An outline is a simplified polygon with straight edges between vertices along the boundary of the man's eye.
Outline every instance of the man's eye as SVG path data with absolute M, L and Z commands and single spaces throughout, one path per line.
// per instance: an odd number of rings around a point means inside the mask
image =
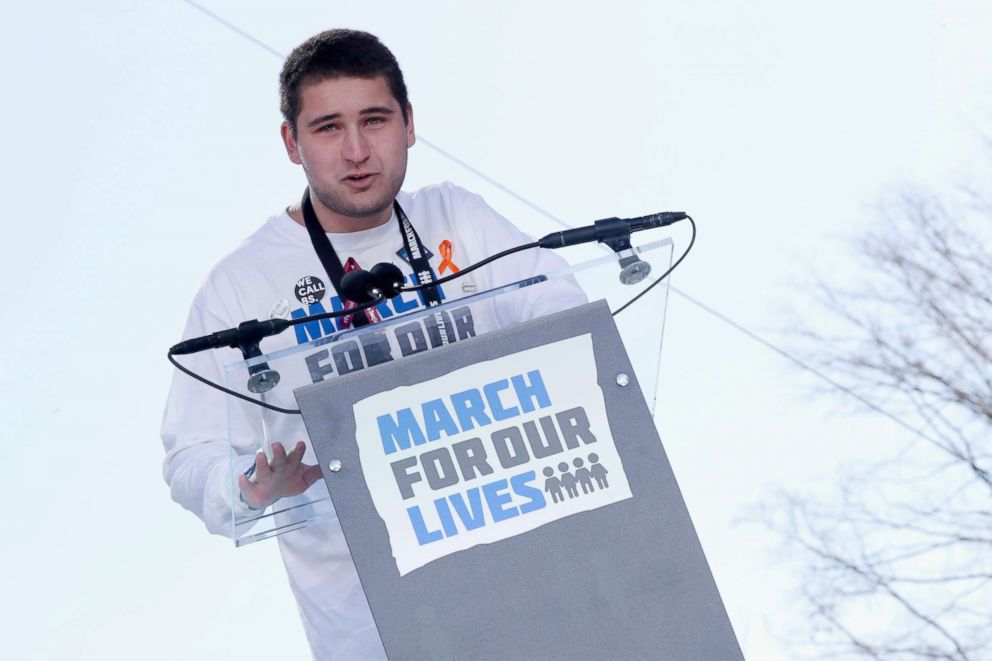
M 318 130 L 318 131 L 323 132 L 331 132 L 337 129 L 337 125 L 331 124 L 321 126 Z
M 366 123 L 369 125 L 380 125 L 384 123 L 385 119 L 381 117 L 369 117 Z

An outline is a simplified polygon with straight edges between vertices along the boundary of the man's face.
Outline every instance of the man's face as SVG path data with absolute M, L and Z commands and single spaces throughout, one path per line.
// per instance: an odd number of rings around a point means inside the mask
M 403 117 L 403 110 L 391 93 L 384 77 L 372 78 L 339 77 L 305 84 L 301 89 L 300 111 L 297 120 L 297 133 L 294 137 L 287 124 L 283 123 L 282 134 L 290 159 L 304 168 L 316 206 L 321 205 L 331 212 L 331 220 L 345 231 L 358 230 L 385 222 L 390 217 L 392 203 L 405 177 L 408 149 L 415 141 L 412 110 L 406 123 Z

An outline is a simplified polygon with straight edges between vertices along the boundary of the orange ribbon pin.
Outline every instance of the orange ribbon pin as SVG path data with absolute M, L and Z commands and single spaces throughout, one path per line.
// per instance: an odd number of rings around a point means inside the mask
M 453 245 L 449 240 L 445 239 L 440 243 L 439 248 L 440 253 L 443 259 L 439 266 L 439 273 L 443 274 L 446 269 L 450 269 L 454 274 L 460 271 L 460 270 L 451 259 L 453 251 Z

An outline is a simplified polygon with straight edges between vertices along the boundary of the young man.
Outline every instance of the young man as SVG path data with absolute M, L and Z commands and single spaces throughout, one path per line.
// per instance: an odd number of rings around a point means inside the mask
M 413 113 L 399 66 L 391 53 L 372 34 L 336 29 L 313 37 L 290 53 L 281 74 L 282 137 L 290 160 L 303 168 L 309 187 L 302 201 L 273 217 L 212 269 L 192 304 L 184 337 L 201 336 L 252 319 L 305 316 L 345 305 L 336 290 L 342 271 L 391 261 L 414 283 L 418 252 L 424 254 L 434 274 L 445 275 L 499 251 L 531 241 L 475 195 L 447 183 L 407 194 L 400 191 L 406 172 L 407 151 L 415 142 Z M 274 503 L 307 507 L 327 494 L 299 416 L 275 414 L 236 401 L 228 421 L 226 395 L 176 373 L 161 429 L 166 452 L 164 474 L 175 500 L 201 518 L 212 533 L 232 534 L 232 508 L 246 515 Z M 328 515 L 318 524 L 279 536 L 280 548 L 314 655 L 319 659 L 384 659 L 382 647 L 337 519 Z M 579 288 L 567 285 L 466 308 L 450 331 L 454 342 L 584 302 Z M 537 248 L 514 255 L 435 289 L 437 299 L 450 300 L 564 266 L 559 258 Z M 292 389 L 362 366 L 329 358 L 327 349 L 314 349 L 304 357 L 310 381 L 283 384 L 266 395 L 269 402 L 293 408 Z M 304 324 L 262 343 L 265 352 L 302 344 L 340 329 L 347 321 Z M 223 366 L 241 360 L 240 352 L 227 349 L 186 356 L 186 365 L 215 382 L 224 383 Z M 402 294 L 357 321 L 371 321 L 413 310 L 432 301 L 431 295 Z M 437 328 L 425 327 L 418 342 L 391 337 L 396 358 L 437 344 Z M 273 439 L 269 455 L 254 452 L 264 438 Z M 227 432 L 240 453 L 231 467 Z M 239 476 L 240 493 L 234 494 L 232 469 Z

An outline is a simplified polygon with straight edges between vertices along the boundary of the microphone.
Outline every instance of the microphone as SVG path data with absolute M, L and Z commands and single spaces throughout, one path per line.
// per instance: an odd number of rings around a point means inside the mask
M 654 214 L 629 219 L 611 218 L 596 221 L 593 225 L 551 233 L 539 239 L 538 245 L 543 248 L 555 249 L 578 244 L 597 241 L 609 244 L 615 240 L 628 237 L 632 232 L 668 226 L 687 217 L 686 212 L 662 212 Z
M 189 354 L 215 348 L 228 347 L 240 349 L 245 360 L 262 355 L 259 345 L 260 339 L 280 333 L 291 325 L 287 320 L 276 318 L 263 321 L 253 320 L 243 322 L 236 328 L 219 331 L 212 334 L 183 341 L 170 348 L 169 355 Z M 271 368 L 266 362 L 248 367 L 249 377 L 247 384 L 248 390 L 254 393 L 263 393 L 269 391 L 279 383 L 280 377 L 279 373 Z
M 245 345 L 256 344 L 262 339 L 282 332 L 291 325 L 287 320 L 276 318 L 263 321 L 253 320 L 243 322 L 236 328 L 219 331 L 212 334 L 183 341 L 170 348 L 169 353 L 175 355 L 191 354 L 210 349 L 225 347 L 237 348 Z
M 259 344 L 262 339 L 280 333 L 296 323 L 306 321 L 310 317 L 291 321 L 277 318 L 262 321 L 254 320 L 242 322 L 237 327 L 182 341 L 169 349 L 169 356 L 190 354 L 212 349 L 227 347 L 240 349 L 245 361 L 262 355 Z M 341 282 L 341 297 L 359 304 L 373 303 L 384 299 L 383 292 L 387 292 L 389 297 L 396 296 L 404 279 L 401 271 L 392 264 L 385 263 L 374 266 L 372 271 L 356 270 L 345 274 Z M 248 367 L 249 377 L 247 383 L 248 390 L 256 394 L 264 393 L 274 388 L 280 382 L 280 374 L 269 366 L 267 361 Z M 365 314 L 353 314 L 355 328 L 371 323 Z M 324 318 L 341 315 L 324 313 L 312 318 Z M 177 367 L 183 368 L 173 359 Z
M 345 298 L 356 303 L 365 303 L 380 298 L 391 298 L 398 295 L 404 282 L 404 277 L 400 269 L 392 263 L 384 262 L 373 266 L 370 271 L 359 269 L 346 273 L 341 281 L 341 295 Z
M 551 233 L 543 237 L 537 242 L 540 247 L 555 249 L 595 241 L 606 244 L 617 253 L 631 249 L 630 236 L 632 232 L 667 226 L 686 218 L 687 214 L 683 212 L 663 212 L 629 219 L 611 218 L 595 221 L 594 225 Z M 635 255 L 629 255 L 619 259 L 620 270 L 619 279 L 623 284 L 630 285 L 638 283 L 648 276 L 652 266 Z
M 342 277 L 340 294 L 343 298 L 359 304 L 370 302 L 378 298 L 382 298 L 383 294 L 380 288 L 378 279 L 369 271 L 358 269 L 347 273 Z
M 169 349 L 169 353 L 173 355 L 191 354 L 211 349 L 226 347 L 236 348 L 257 344 L 264 338 L 281 333 L 292 325 L 290 321 L 278 318 L 263 321 L 253 320 L 242 322 L 237 327 L 182 341 Z M 393 275 L 388 281 L 364 270 L 357 270 L 346 274 L 342 279 L 342 295 L 358 303 L 370 302 L 381 296 L 381 289 L 394 290 Z M 402 282 L 402 275 L 395 266 L 389 265 L 399 274 L 398 281 Z
M 371 273 L 375 278 L 383 295 L 387 298 L 392 298 L 399 294 L 400 290 L 404 283 L 404 277 L 401 270 L 394 264 L 387 262 L 375 264 L 371 269 Z

